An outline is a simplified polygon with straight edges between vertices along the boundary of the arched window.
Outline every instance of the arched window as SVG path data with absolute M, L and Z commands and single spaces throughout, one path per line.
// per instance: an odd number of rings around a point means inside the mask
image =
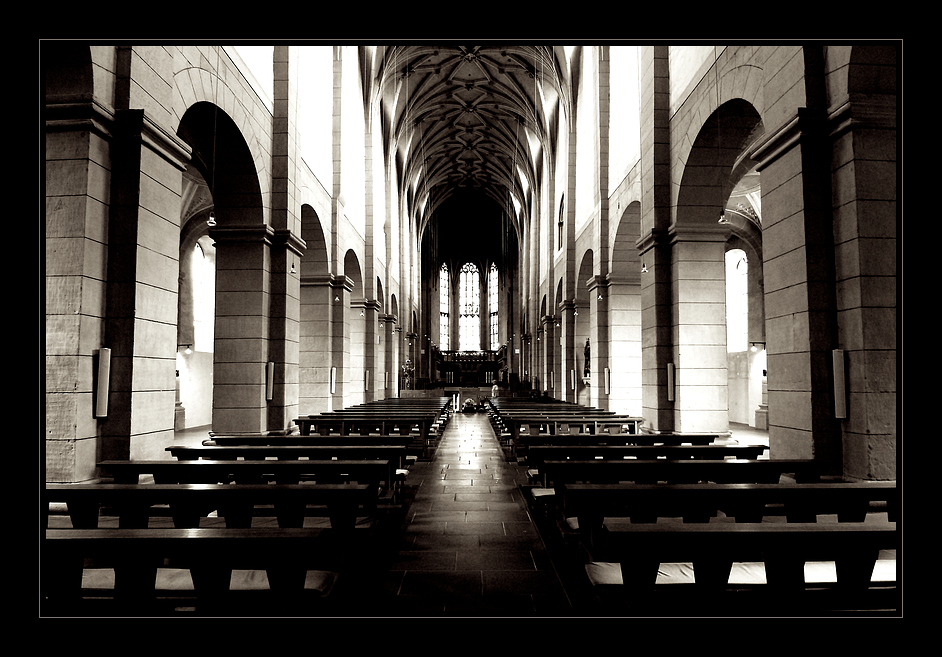
M 498 324 L 498 271 L 496 264 L 492 263 L 490 268 L 488 286 L 489 284 L 489 291 L 490 349 L 497 350 L 499 337 Z
M 439 276 L 440 325 L 439 337 L 441 350 L 446 351 L 449 349 L 449 277 L 447 264 L 443 263 L 440 269 Z
M 472 263 L 466 263 L 460 271 L 459 284 L 459 313 L 460 351 L 480 351 L 480 276 L 478 268 Z

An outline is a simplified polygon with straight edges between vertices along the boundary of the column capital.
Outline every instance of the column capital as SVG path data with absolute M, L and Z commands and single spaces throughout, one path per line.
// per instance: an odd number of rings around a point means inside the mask
M 596 275 L 589 278 L 586 283 L 586 287 L 590 292 L 599 288 L 608 288 L 610 284 L 607 276 L 600 275 Z
M 302 239 L 297 234 L 290 230 L 286 229 L 273 229 L 271 239 L 273 245 L 281 246 L 301 257 L 306 250 L 306 242 Z
M 657 247 L 669 244 L 669 236 L 668 231 L 655 229 L 650 231 L 635 242 L 639 252 L 644 253 Z
M 670 244 L 675 244 L 679 242 L 724 242 L 728 239 L 730 232 L 729 226 L 717 223 L 712 223 L 695 222 L 679 226 L 674 224 L 668 232 Z
M 264 224 L 260 224 L 244 226 L 223 226 L 218 224 L 208 229 L 209 236 L 216 242 L 262 242 L 272 244 L 274 234 L 274 230 L 268 225 Z
M 755 144 L 749 153 L 748 157 L 757 162 L 756 171 L 760 172 L 786 153 L 793 149 L 803 138 L 813 134 L 822 136 L 827 128 L 827 117 L 809 108 L 799 107 L 795 115 L 776 129 L 769 132 Z M 831 120 L 839 124 L 840 112 L 836 114 L 837 120 Z

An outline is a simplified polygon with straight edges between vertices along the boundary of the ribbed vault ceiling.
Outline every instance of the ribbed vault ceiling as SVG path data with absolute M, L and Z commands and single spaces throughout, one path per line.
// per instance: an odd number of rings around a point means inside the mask
M 394 154 L 400 183 L 412 218 L 416 221 L 419 234 L 443 203 L 464 191 L 473 191 L 492 200 L 510 216 L 520 217 L 531 203 L 529 195 L 538 182 L 536 165 L 542 156 L 555 160 L 555 137 L 560 113 L 567 114 L 567 68 L 562 50 L 551 46 L 519 46 L 395 45 L 375 50 L 376 99 L 381 105 L 385 141 Z

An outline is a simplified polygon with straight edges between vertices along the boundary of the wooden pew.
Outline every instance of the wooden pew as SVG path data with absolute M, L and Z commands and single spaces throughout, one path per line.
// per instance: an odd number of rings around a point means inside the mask
M 623 481 L 631 481 L 637 483 L 695 483 L 705 481 L 719 483 L 778 483 L 783 475 L 794 475 L 796 482 L 819 481 L 823 465 L 812 459 L 778 459 L 762 460 L 740 459 L 719 460 L 697 459 L 673 460 L 625 460 L 548 460 L 543 463 L 542 469 L 545 485 L 553 485 L 573 483 L 615 483 Z
M 307 528 L 205 528 L 46 529 L 40 549 L 40 577 L 43 605 L 52 613 L 72 613 L 83 608 L 82 575 L 86 564 L 115 569 L 113 612 L 120 616 L 159 613 L 162 608 L 156 589 L 157 568 L 189 568 L 198 611 L 256 615 L 294 613 L 305 613 L 309 592 L 305 590 L 306 571 L 321 569 L 326 565 L 344 571 L 352 567 L 350 553 L 344 541 L 328 530 Z M 261 570 L 267 573 L 270 590 L 258 607 L 246 607 L 246 596 L 235 597 L 228 587 L 235 569 Z M 176 597 L 186 597 L 183 592 L 174 591 Z
M 262 506 L 271 506 L 280 527 L 300 527 L 311 506 L 324 509 L 334 529 L 348 529 L 355 525 L 358 513 L 373 514 L 377 511 L 378 491 L 366 484 L 320 484 L 69 484 L 47 484 L 44 490 L 47 528 L 49 503 L 65 504 L 73 528 L 90 529 L 99 528 L 99 519 L 104 513 L 117 515 L 120 528 L 146 528 L 150 518 L 157 513 L 158 505 L 166 505 L 177 529 L 198 527 L 202 518 L 213 512 L 225 519 L 226 527 L 249 527 Z
M 394 464 L 395 470 L 387 481 L 396 497 L 400 494 L 401 485 L 408 472 L 407 456 L 408 452 L 406 445 L 385 444 L 375 445 L 347 445 L 319 444 L 317 445 L 242 445 L 222 446 L 170 446 L 165 449 L 179 460 L 262 460 L 272 458 L 279 460 L 326 460 L 330 459 L 343 460 L 376 459 L 387 460 Z
M 527 446 L 527 468 L 538 470 L 545 461 L 572 460 L 600 460 L 623 459 L 650 460 L 654 459 L 675 460 L 694 459 L 723 460 L 728 458 L 757 460 L 767 448 L 761 445 L 670 445 L 541 444 Z
M 566 436 L 570 438 L 581 436 L 594 436 L 598 441 L 603 435 L 606 439 L 632 441 L 637 440 L 641 435 L 639 431 L 642 418 L 622 415 L 590 416 L 576 412 L 565 414 L 544 414 L 524 412 L 510 414 L 501 414 L 501 421 L 506 430 L 510 444 L 512 456 L 525 456 L 526 446 L 546 439 L 551 436 Z
M 335 459 L 343 460 L 374 459 L 393 460 L 398 468 L 404 468 L 407 451 L 406 445 L 390 443 L 373 445 L 353 444 L 329 444 L 310 445 L 256 445 L 200 446 L 174 445 L 164 448 L 179 460 L 195 460 L 199 459 L 220 460 L 233 460 L 237 459 L 260 460 L 271 457 L 279 460 L 288 459 L 296 460 L 304 458 L 316 460 Z
M 685 522 L 707 522 L 720 513 L 739 522 L 761 522 L 765 516 L 783 517 L 789 522 L 815 522 L 818 514 L 836 515 L 839 522 L 865 522 L 868 512 L 885 511 L 889 521 L 897 521 L 900 509 L 900 496 L 895 482 L 817 482 L 813 483 L 781 483 L 753 484 L 744 483 L 660 484 L 562 484 L 556 489 L 558 507 L 565 517 L 577 517 L 580 530 L 587 538 L 598 533 L 604 518 L 627 518 L 634 522 L 655 522 L 657 518 L 682 517 Z
M 880 550 L 895 550 L 900 545 L 896 522 L 858 523 L 648 523 L 619 525 L 618 530 L 609 533 L 605 560 L 621 564 L 624 597 L 629 606 L 652 608 L 651 604 L 659 563 L 693 562 L 696 575 L 692 600 L 701 613 L 717 604 L 727 613 L 747 610 L 752 614 L 768 615 L 784 612 L 803 615 L 819 608 L 857 611 L 872 608 L 894 608 L 895 587 L 875 589 L 876 601 L 869 600 L 872 571 Z M 758 595 L 739 599 L 739 607 L 727 607 L 730 571 L 733 562 L 760 562 L 764 564 L 766 584 L 753 590 Z M 814 597 L 804 581 L 804 567 L 806 561 L 833 561 L 837 567 L 837 584 L 828 598 Z
M 356 558 L 360 560 L 374 542 L 374 530 L 382 521 L 383 509 L 377 509 L 378 492 L 372 484 L 47 484 L 43 497 L 47 504 L 65 503 L 72 527 L 47 527 L 40 548 L 43 601 L 66 614 L 90 604 L 116 603 L 118 613 L 146 613 L 182 598 L 195 597 L 199 607 L 231 601 L 228 589 L 233 569 L 263 570 L 267 573 L 271 595 L 262 598 L 265 605 L 287 605 L 287 612 L 298 613 L 295 603 L 322 598 L 323 592 L 304 590 L 307 569 L 347 571 Z M 155 592 L 157 568 L 189 568 L 194 591 L 160 591 L 160 606 Z M 114 591 L 83 592 L 82 575 L 85 568 L 114 568 Z M 278 527 L 253 527 L 253 517 L 275 515 Z M 306 526 L 305 518 L 313 515 L 329 517 L 329 527 Z M 214 511 L 225 525 L 201 526 L 201 519 Z M 245 603 L 245 596 L 265 595 L 268 591 L 239 591 L 238 605 Z M 173 529 L 151 521 L 165 516 L 168 511 L 173 520 Z M 117 514 L 119 527 L 105 527 L 99 520 Z M 363 515 L 369 522 L 357 521 Z
M 900 510 L 900 495 L 894 482 L 823 482 L 819 483 L 638 485 L 634 484 L 568 484 L 557 486 L 557 501 L 564 517 L 577 518 L 579 537 L 589 560 L 620 563 L 626 601 L 634 605 L 651 603 L 660 563 L 689 562 L 694 566 L 694 594 L 723 595 L 735 588 L 728 583 L 733 562 L 764 562 L 767 585 L 753 588 L 762 592 L 761 599 L 744 599 L 745 608 L 760 602 L 752 611 L 760 613 L 791 607 L 792 614 L 808 601 L 794 597 L 814 588 L 804 582 L 805 561 L 834 561 L 837 569 L 837 584 L 823 606 L 853 609 L 894 606 L 896 584 L 879 583 L 871 589 L 871 575 L 880 550 L 895 550 L 900 546 L 895 524 Z M 684 521 L 661 522 L 657 520 L 679 517 Z M 837 522 L 822 516 L 836 515 Z M 785 522 L 768 522 L 783 517 Z M 660 592 L 671 590 L 661 585 Z
M 417 443 L 421 445 L 423 458 L 430 458 L 433 428 L 439 420 L 435 413 L 419 414 L 411 413 L 402 415 L 388 414 L 371 417 L 362 414 L 337 412 L 328 415 L 301 417 L 294 420 L 302 436 L 317 434 L 325 437 L 358 435 L 365 436 L 369 434 L 405 437 L 411 435 L 417 435 Z
M 315 480 L 319 483 L 337 483 L 354 482 L 367 484 L 378 490 L 384 489 L 391 493 L 394 489 L 396 462 L 379 459 L 359 459 L 355 460 L 197 460 L 189 461 L 167 460 L 104 460 L 98 464 L 105 478 L 110 476 L 114 483 L 139 483 L 141 475 L 153 475 L 155 483 L 262 483 L 268 481 L 279 483 L 296 484 L 303 480 Z
M 332 435 L 324 436 L 317 434 L 302 435 L 298 434 L 276 435 L 250 434 L 214 435 L 202 441 L 203 446 L 319 446 L 328 445 L 353 446 L 357 445 L 370 446 L 395 445 L 402 444 L 404 436 L 400 434 L 390 435 L 369 435 L 365 436 L 355 435 Z

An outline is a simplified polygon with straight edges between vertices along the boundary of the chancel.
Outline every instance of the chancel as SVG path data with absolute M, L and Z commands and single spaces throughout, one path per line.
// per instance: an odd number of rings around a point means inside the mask
M 634 42 L 504 45 L 350 42 L 143 43 L 46 39 L 40 43 L 45 212 L 45 413 L 39 581 L 41 615 L 117 617 L 491 617 L 902 616 L 901 498 L 898 487 L 898 345 L 900 42 Z

